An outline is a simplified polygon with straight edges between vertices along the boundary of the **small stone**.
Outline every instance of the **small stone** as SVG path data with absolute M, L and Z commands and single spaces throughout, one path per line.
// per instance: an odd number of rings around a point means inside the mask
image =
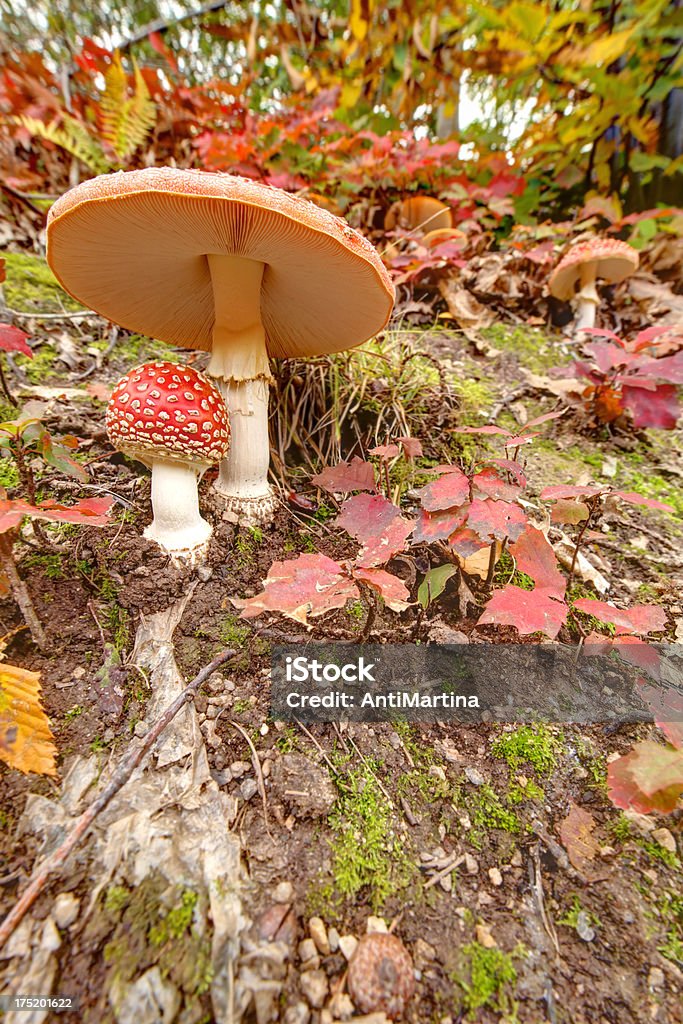
M 665 983 L 665 976 L 663 971 L 657 967 L 652 967 L 649 972 L 648 979 L 648 987 L 651 989 L 663 988 Z
M 320 960 L 316 946 L 311 938 L 306 938 L 299 943 L 298 950 L 298 954 L 304 969 L 317 969 L 320 965 Z
M 663 827 L 654 830 L 652 833 L 652 838 L 661 846 L 672 854 L 676 854 L 677 850 L 675 838 L 668 828 Z
M 317 1009 L 322 1008 L 328 993 L 328 981 L 325 972 L 318 969 L 303 972 L 299 978 L 299 982 L 303 995 L 311 1006 Z
M 332 998 L 329 1005 L 330 1012 L 335 1020 L 342 1021 L 350 1020 L 354 1013 L 354 1005 L 349 995 L 344 992 L 337 992 Z
M 464 773 L 468 781 L 475 786 L 482 786 L 485 782 L 484 775 L 475 768 L 468 766 L 464 768 Z
M 600 847 L 599 853 L 601 858 L 607 860 L 612 858 L 617 855 L 617 851 L 612 847 L 608 845 Z
M 141 738 L 145 736 L 149 730 L 146 722 L 141 720 L 136 722 L 133 731 L 135 736 Z
M 502 874 L 498 867 L 493 867 L 488 870 L 488 875 L 491 882 L 494 886 L 499 887 L 503 884 L 503 879 Z
M 320 917 L 312 917 L 309 921 L 309 933 L 319 953 L 325 956 L 329 955 L 331 951 L 326 926 Z
M 285 904 L 289 903 L 292 901 L 294 893 L 293 885 L 287 881 L 283 881 L 276 886 L 273 892 L 273 898 L 276 903 Z
M 75 921 L 78 916 L 80 902 L 73 894 L 64 892 L 59 894 L 56 898 L 52 910 L 52 915 L 56 924 L 59 929 L 63 930 L 69 927 Z
M 79 680 L 86 674 L 86 670 L 84 666 L 77 666 L 72 673 L 72 679 Z
M 453 881 L 452 880 L 452 874 L 449 873 L 439 880 L 439 884 L 443 891 L 450 893 L 452 890 Z
M 249 770 L 250 766 L 247 762 L 241 761 L 235 761 L 230 766 L 230 770 L 233 778 L 236 779 L 240 778 Z
M 366 923 L 366 934 L 379 933 L 385 934 L 388 933 L 388 928 L 384 919 L 380 917 L 369 916 Z
M 263 723 L 261 726 L 259 731 L 261 736 L 265 737 L 269 732 L 269 727 L 267 723 Z
M 436 960 L 436 949 L 424 940 L 419 938 L 415 941 L 413 950 L 414 956 L 414 961 L 417 968 L 423 970 Z
M 268 778 L 272 770 L 273 765 L 273 761 L 267 757 L 263 762 L 262 767 L 262 774 L 264 778 Z
M 221 709 L 218 705 L 213 704 L 207 707 L 206 716 L 207 719 L 213 719 L 217 718 L 220 713 Z
M 657 872 L 653 869 L 647 869 L 642 872 L 645 877 L 649 879 L 652 884 L 657 884 L 658 878 Z
M 197 566 L 196 572 L 197 576 L 201 582 L 208 582 L 213 575 L 213 569 L 209 566 L 203 565 Z
M 479 870 L 479 865 L 476 859 L 470 854 L 466 852 L 465 857 L 465 867 L 468 874 L 473 875 L 477 874 Z
M 353 955 L 358 944 L 358 939 L 352 935 L 347 935 L 339 937 L 339 948 L 347 961 L 349 961 Z
M 475 928 L 475 934 L 477 942 L 485 948 L 493 948 L 497 946 L 497 944 L 490 931 L 490 926 L 483 924 L 477 924 Z
M 464 831 L 470 831 L 472 827 L 471 820 L 468 814 L 466 813 L 459 817 L 459 823 Z
M 437 779 L 442 782 L 446 782 L 446 776 L 445 771 L 442 766 L 436 765 L 430 765 L 428 771 L 428 775 L 433 778 Z
M 521 867 L 523 863 L 522 852 L 518 849 L 514 851 L 514 852 L 510 860 L 511 867 Z
M 584 910 L 580 910 L 577 916 L 576 925 L 576 932 L 583 941 L 588 942 L 592 941 L 595 937 L 595 931 L 590 922 L 590 919 L 588 915 Z
M 340 937 L 338 931 L 332 926 L 328 931 L 328 939 L 331 952 L 336 952 L 339 948 L 339 943 Z
M 245 801 L 249 801 L 258 791 L 258 785 L 255 779 L 250 777 L 243 781 L 240 787 L 240 794 Z
M 415 979 L 413 963 L 409 952 L 397 936 L 383 933 L 371 933 L 362 938 L 349 965 L 347 982 L 349 993 L 356 1008 L 363 1013 L 379 1011 L 394 1019 L 401 1017 L 415 990 Z
M 40 949 L 45 951 L 54 952 L 61 946 L 62 940 L 57 929 L 55 922 L 50 915 L 45 920 L 42 931 L 40 945 Z
M 304 1002 L 300 1001 L 286 1009 L 283 1019 L 283 1024 L 309 1024 L 311 1013 L 310 1009 Z

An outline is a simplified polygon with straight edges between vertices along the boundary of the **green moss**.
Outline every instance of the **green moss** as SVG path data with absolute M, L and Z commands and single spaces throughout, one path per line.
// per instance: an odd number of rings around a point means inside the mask
M 683 895 L 679 892 L 674 892 L 670 890 L 664 890 L 657 902 L 657 912 L 665 928 L 665 941 L 657 947 L 664 957 L 676 964 L 683 962 Z
M 465 376 L 449 379 L 449 383 L 460 401 L 460 407 L 458 413 L 458 422 L 462 425 L 472 425 L 481 422 L 482 412 L 490 408 L 494 400 L 494 393 L 492 388 L 488 383 Z
M 637 843 L 652 861 L 658 861 L 663 863 L 670 868 L 676 869 L 681 867 L 681 863 L 677 855 L 657 842 L 638 837 L 636 840 Z
M 333 862 L 334 890 L 345 899 L 357 898 L 362 891 L 366 892 L 369 903 L 376 910 L 382 907 L 391 895 L 407 887 L 416 870 L 394 830 L 392 807 L 384 794 L 374 773 L 376 766 L 366 761 L 361 767 L 338 773 L 335 780 L 340 792 L 339 798 L 328 820 L 333 833 L 331 845 Z
M 494 588 L 500 588 L 508 584 L 512 584 L 522 589 L 530 591 L 534 589 L 535 584 L 531 577 L 515 568 L 515 562 L 507 550 L 502 552 L 496 566 L 496 570 L 493 579 L 493 584 Z
M 105 894 L 104 903 L 105 911 L 109 914 L 118 915 L 128 903 L 131 895 L 128 889 L 122 886 L 114 885 L 109 886 Z
M 567 926 L 576 929 L 580 921 L 581 914 L 587 922 L 597 928 L 601 927 L 601 922 L 598 916 L 583 907 L 578 896 L 575 892 L 572 896 L 572 901 L 563 915 L 556 920 L 558 924 Z
M 345 614 L 357 622 L 362 621 L 365 617 L 365 610 L 361 601 L 357 600 L 356 601 L 350 602 L 345 609 Z
M 631 824 L 623 813 L 619 813 L 616 818 L 609 822 L 608 828 L 614 840 L 618 842 L 623 843 L 630 839 L 632 835 L 632 831 Z
M 221 643 L 225 648 L 242 648 L 245 644 L 251 634 L 250 628 L 242 623 L 237 616 L 231 615 L 227 615 L 220 625 L 218 632 L 218 636 Z
M 82 705 L 74 705 L 72 708 L 65 712 L 64 719 L 69 722 L 82 715 L 85 709 Z
M 286 754 L 298 749 L 298 738 L 292 726 L 286 725 L 282 732 L 281 732 L 275 742 L 275 745 L 281 754 Z
M 548 774 L 556 768 L 558 756 L 564 751 L 564 743 L 548 726 L 540 724 L 522 726 L 510 733 L 503 733 L 497 738 L 492 747 L 493 756 L 504 759 L 512 770 L 516 770 L 523 765 L 530 765 L 539 774 Z
M 172 939 L 180 939 L 185 932 L 190 929 L 198 898 L 197 893 L 191 890 L 182 891 L 180 902 L 167 913 L 158 924 L 152 927 L 149 932 L 149 938 L 152 945 L 159 946 L 163 945 Z
M 16 487 L 19 482 L 19 475 L 15 465 L 9 458 L 0 457 L 0 486 L 6 489 L 10 489 Z
M 540 372 L 558 364 L 558 354 L 550 339 L 540 330 L 526 326 L 512 326 L 501 323 L 496 323 L 480 331 L 481 336 L 494 347 L 515 354 L 523 366 L 535 372 Z
M 513 955 L 521 955 L 522 949 L 518 948 L 512 955 L 505 953 L 497 947 L 488 948 L 477 942 L 470 942 L 464 946 L 462 951 L 466 962 L 466 971 L 470 980 L 466 981 L 458 974 L 453 975 L 453 980 L 463 988 L 463 1008 L 472 1020 L 475 1011 L 485 1008 L 508 1015 L 508 1020 L 514 1020 L 516 1016 L 516 1006 L 511 992 L 517 980 L 517 973 L 513 963 Z
M 469 840 L 476 849 L 481 847 L 485 833 L 492 829 L 498 829 L 517 835 L 522 829 L 522 824 L 517 814 L 506 805 L 490 785 L 485 784 L 467 792 L 466 807 L 472 824 L 472 828 L 469 834 Z
M 3 286 L 7 304 L 10 308 L 26 312 L 59 312 L 63 310 L 77 311 L 84 308 L 64 292 L 45 261 L 36 255 L 25 253 L 3 253 L 6 264 L 6 280 Z
M 49 344 L 44 344 L 35 350 L 32 358 L 20 354 L 15 357 L 16 364 L 26 375 L 31 383 L 38 385 L 54 379 L 60 376 L 56 364 L 58 356 L 57 350 Z
M 64 572 L 63 559 L 60 553 L 53 554 L 31 554 L 25 557 L 22 564 L 27 569 L 37 569 L 49 579 L 63 579 L 65 574 Z
M 535 800 L 540 802 L 545 799 L 545 791 L 532 780 L 528 779 L 525 786 L 518 781 L 512 782 L 505 797 L 509 805 L 514 806 L 518 805 L 530 800 Z
M 115 353 L 117 360 L 125 364 L 128 368 L 144 362 L 161 359 L 166 360 L 175 358 L 173 349 L 159 341 L 140 334 L 122 334 L 116 343 Z

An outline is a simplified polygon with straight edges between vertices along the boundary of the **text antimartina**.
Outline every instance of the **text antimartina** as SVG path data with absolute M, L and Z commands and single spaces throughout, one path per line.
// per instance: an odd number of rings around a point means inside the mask
M 412 691 L 394 691 L 383 694 L 365 692 L 362 696 L 343 691 L 332 691 L 323 695 L 303 693 L 292 691 L 286 695 L 287 707 L 293 709 L 309 708 L 314 709 L 394 709 L 398 710 L 415 709 L 480 709 L 479 697 L 474 694 L 459 694 L 451 693 L 431 694 Z

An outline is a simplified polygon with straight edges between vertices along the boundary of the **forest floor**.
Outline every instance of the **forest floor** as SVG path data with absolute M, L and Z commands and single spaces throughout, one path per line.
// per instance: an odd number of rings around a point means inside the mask
M 20 631 L 7 648 L 8 660 L 41 673 L 44 700 L 59 751 L 57 780 L 22 775 L 0 766 L 0 914 L 11 908 L 40 856 L 62 838 L 70 816 L 88 804 L 98 782 L 146 729 L 150 679 L 131 662 L 140 616 L 159 612 L 192 591 L 174 635 L 177 664 L 188 680 L 226 646 L 239 655 L 211 677 L 196 699 L 197 733 L 240 856 L 240 929 L 232 969 L 238 1010 L 259 1023 L 326 1024 L 355 1014 L 344 986 L 348 952 L 366 929 L 393 925 L 413 956 L 419 982 L 404 1019 L 422 1024 L 511 1021 L 527 1024 L 680 1024 L 683 1020 L 683 888 L 680 816 L 646 818 L 616 811 L 605 794 L 607 761 L 650 733 L 650 727 L 356 724 L 301 727 L 269 718 L 270 644 L 363 635 L 363 610 L 353 605 L 317 623 L 311 632 L 290 621 L 240 620 L 229 598 L 256 594 L 273 561 L 315 549 L 337 557 L 348 552 L 327 523 L 335 509 L 319 500 L 310 514 L 283 502 L 271 525 L 243 529 L 223 518 L 206 475 L 201 488 L 202 510 L 215 529 L 207 564 L 196 571 L 178 571 L 140 533 L 150 518 L 149 475 L 140 465 L 112 452 L 103 427 L 107 389 L 135 363 L 174 355 L 166 346 L 120 331 L 112 348 L 107 324 L 91 317 L 32 321 L 35 359 L 15 358 L 12 383 L 30 415 L 40 415 L 54 435 L 73 434 L 82 440 L 77 457 L 88 464 L 90 484 L 83 486 L 48 471 L 40 482 L 43 495 L 63 499 L 109 494 L 117 500 L 113 523 L 104 529 L 47 526 L 48 549 L 26 530 L 18 562 L 50 641 L 43 656 Z M 124 847 L 103 868 L 90 836 L 46 888 L 0 961 L 5 983 L 45 984 L 41 992 L 79 996 L 80 1011 L 61 1015 L 63 1022 L 214 1021 L 216 970 L 200 880 L 181 870 L 174 886 L 162 870 L 135 871 Z M 670 640 L 683 634 L 683 435 L 589 429 L 580 411 L 554 422 L 526 456 L 532 497 L 548 484 L 606 482 L 672 504 L 676 516 L 631 508 L 608 512 L 584 552 L 611 584 L 611 600 L 658 602 L 669 612 Z M 470 441 L 448 432 L 454 424 L 487 422 L 494 409 L 502 426 L 518 425 L 557 404 L 549 369 L 569 361 L 569 344 L 559 335 L 521 325 L 496 324 L 474 340 L 446 328 L 395 331 L 394 344 L 412 347 L 411 379 L 382 380 L 367 398 L 359 422 L 387 400 L 382 388 L 405 392 L 408 423 L 430 460 L 467 458 Z M 476 626 L 476 607 L 463 614 L 449 590 L 427 612 L 381 613 L 369 638 L 381 642 L 493 643 L 513 639 L 510 629 Z M 63 298 L 37 256 L 9 254 L 5 298 L 9 308 L 40 314 L 61 312 Z M 558 831 L 574 803 L 593 817 L 594 856 L 579 869 L 568 859 Z M 11 598 L 0 603 L 3 634 L 22 624 Z M 9 464 L 0 463 L 4 487 L 16 486 Z M 100 698 L 107 687 L 119 696 L 111 707 Z M 26 814 L 29 793 L 45 799 Z M 147 978 L 146 1002 L 135 984 Z M 48 804 L 63 810 L 50 822 Z M 303 491 L 303 469 L 292 489 Z

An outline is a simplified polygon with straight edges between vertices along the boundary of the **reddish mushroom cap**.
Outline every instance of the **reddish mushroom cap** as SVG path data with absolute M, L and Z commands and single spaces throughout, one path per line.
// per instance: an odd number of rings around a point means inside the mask
M 226 407 L 218 390 L 205 375 L 187 366 L 166 362 L 154 362 L 137 367 L 124 376 L 114 388 L 106 411 L 106 423 L 109 439 L 117 450 L 143 461 L 153 458 L 165 458 L 180 461 L 190 461 L 210 465 L 219 461 L 225 456 L 230 444 L 230 431 Z
M 601 278 L 611 283 L 617 283 L 629 276 L 638 268 L 639 260 L 637 251 L 623 241 L 596 237 L 576 245 L 564 256 L 551 275 L 549 282 L 549 288 L 552 295 L 558 299 L 570 300 L 574 294 L 575 285 L 580 276 L 580 268 L 582 264 L 597 261 L 596 278 Z

